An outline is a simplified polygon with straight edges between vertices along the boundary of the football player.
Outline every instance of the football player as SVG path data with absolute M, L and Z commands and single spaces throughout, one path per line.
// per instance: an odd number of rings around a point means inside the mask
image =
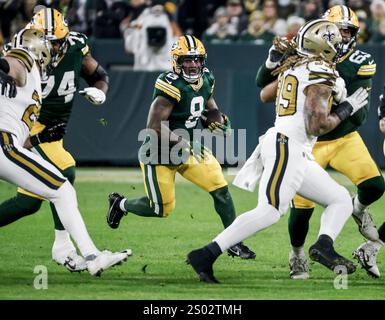
M 64 134 L 63 127 L 55 125 L 48 125 L 38 132 L 30 136 L 30 132 L 33 127 L 40 109 L 42 100 L 41 75 L 50 63 L 51 55 L 49 45 L 43 33 L 37 30 L 29 29 L 23 29 L 16 36 L 11 48 L 0 62 L 2 72 L 13 78 L 17 88 L 17 95 L 9 94 L 0 95 L 0 178 L 4 180 L 22 187 L 32 193 L 51 201 L 65 227 L 76 242 L 82 255 L 85 257 L 86 267 L 92 275 L 99 276 L 102 271 L 114 265 L 126 260 L 130 252 L 114 253 L 107 251 L 100 252 L 95 246 L 89 235 L 77 206 L 76 192 L 71 184 L 54 165 L 28 150 L 26 147 L 35 147 L 42 142 L 51 142 L 61 138 Z M 65 262 L 71 264 L 71 259 Z
M 42 81 L 43 89 L 43 100 L 39 118 L 31 130 L 31 134 L 36 134 L 42 131 L 46 126 L 50 126 L 59 122 L 67 124 L 72 110 L 74 96 L 79 87 L 81 77 L 88 83 L 89 87 L 84 89 L 83 94 L 91 103 L 98 105 L 105 101 L 109 80 L 107 73 L 90 54 L 87 37 L 83 34 L 76 32 L 70 32 L 66 22 L 60 12 L 55 9 L 42 7 L 33 17 L 27 28 L 43 31 L 52 46 L 52 61 Z M 51 209 L 53 214 L 55 229 L 55 239 L 52 249 L 52 259 L 63 266 L 69 256 L 75 263 L 70 266 L 65 266 L 71 271 L 80 271 L 86 268 L 85 260 L 76 253 L 76 249 L 58 216 L 54 205 L 51 202 Z M 0 226 L 6 225 L 27 215 L 33 214 L 40 209 L 43 199 L 23 189 L 19 188 L 16 196 L 6 201 L 0 205 Z M 65 177 L 73 184 L 75 179 L 75 161 L 71 154 L 63 147 L 63 140 L 47 143 L 41 143 L 35 146 L 34 150 L 60 170 Z M 76 265 L 75 269 L 71 268 Z
M 276 116 L 275 125 L 267 131 L 260 143 L 260 155 L 263 167 L 262 175 L 260 180 L 257 207 L 241 215 L 209 244 L 204 247 L 190 252 L 186 258 L 202 281 L 211 282 L 218 282 L 213 273 L 213 264 L 220 254 L 229 247 L 276 223 L 287 210 L 290 202 L 297 192 L 303 196 L 323 205 L 325 209 L 322 215 L 318 239 L 309 249 L 311 259 L 320 263 L 334 271 L 337 266 L 344 267 L 348 274 L 356 271 L 353 263 L 340 255 L 333 249 L 333 243 L 353 210 L 352 204 L 348 191 L 332 179 L 324 169 L 314 161 L 311 152 L 317 137 L 333 130 L 336 126 L 356 112 L 366 104 L 367 93 L 365 89 L 360 88 L 329 114 L 329 110 L 334 83 L 338 76 L 333 66 L 342 38 L 336 25 L 326 20 L 319 19 L 308 22 L 300 29 L 296 38 L 297 54 L 286 60 L 279 70 L 278 92 L 276 102 Z
M 112 228 L 117 228 L 122 217 L 129 212 L 138 215 L 148 217 L 167 217 L 173 210 L 175 206 L 175 176 L 177 172 L 210 194 L 214 201 L 214 206 L 225 227 L 229 226 L 235 219 L 235 212 L 234 205 L 219 163 L 211 153 L 197 142 L 193 141 L 192 132 L 197 125 L 202 112 L 206 109 L 219 109 L 213 97 L 214 83 L 214 75 L 205 67 L 206 59 L 206 51 L 200 40 L 193 36 L 187 35 L 179 37 L 172 47 L 171 52 L 173 67 L 173 71 L 162 73 L 155 82 L 153 98 L 148 117 L 147 128 L 155 130 L 161 149 L 166 151 L 169 160 L 171 156 L 171 149 L 177 144 L 183 144 L 184 150 L 188 149 L 191 154 L 187 160 L 177 164 L 163 161 L 164 157 L 159 157 L 151 150 L 151 144 L 157 145 L 158 141 L 154 142 L 147 139 L 141 147 L 140 153 L 141 167 L 144 179 L 146 196 L 134 199 L 128 199 L 117 193 L 109 194 L 109 209 L 107 215 L 107 223 Z M 241 243 L 235 244 L 229 250 L 229 255 L 238 256 L 244 259 L 252 259 L 256 256 L 248 247 Z M 217 123 L 211 128 L 226 131 L 230 130 L 230 122 L 226 116 L 224 124 Z M 190 134 L 190 140 L 183 139 L 172 131 L 183 129 Z M 156 159 L 147 162 L 143 160 L 147 155 Z M 161 122 L 168 121 L 168 128 Z M 165 145 L 170 146 L 170 148 L 161 148 Z
M 324 168 L 329 166 L 348 177 L 357 187 L 357 194 L 353 198 L 353 217 L 359 227 L 359 231 L 368 239 L 374 240 L 378 239 L 378 232 L 368 211 L 368 206 L 380 198 L 385 191 L 385 183 L 380 171 L 371 156 L 357 129 L 366 121 L 370 105 L 370 97 L 366 106 L 350 117 L 346 119 L 332 131 L 319 137 L 313 151 L 314 159 Z M 370 92 L 372 85 L 372 78 L 376 70 L 376 65 L 371 55 L 355 48 L 357 34 L 359 30 L 359 24 L 357 16 L 353 10 L 343 5 L 339 5 L 326 10 L 324 18 L 336 24 L 341 32 L 343 44 L 341 55 L 336 68 L 346 85 L 347 95 L 352 95 L 359 87 L 363 87 Z M 297 195 L 294 200 L 289 219 L 289 229 L 291 244 L 291 250 L 289 255 L 290 277 L 294 279 L 305 279 L 309 277 L 309 271 L 303 247 L 309 226 L 309 221 L 314 210 L 315 203 Z M 282 56 L 272 47 L 267 61 L 259 70 L 257 77 L 257 84 L 263 88 L 275 78 L 270 72 L 277 67 Z M 339 106 L 335 103 L 332 107 L 331 112 Z M 343 81 L 341 85 L 337 82 L 337 86 L 344 86 Z
M 361 265 L 367 272 L 371 276 L 375 278 L 380 277 L 380 272 L 376 262 L 378 254 L 385 242 L 385 221 L 378 230 L 379 235 L 379 239 L 375 241 L 370 240 L 360 245 L 353 253 L 356 258 Z M 381 132 L 385 133 L 385 101 L 384 96 L 385 92 L 385 88 L 384 86 L 383 93 L 380 97 L 380 102 L 378 107 L 379 125 Z M 385 140 L 384 142 L 384 156 L 385 154 Z

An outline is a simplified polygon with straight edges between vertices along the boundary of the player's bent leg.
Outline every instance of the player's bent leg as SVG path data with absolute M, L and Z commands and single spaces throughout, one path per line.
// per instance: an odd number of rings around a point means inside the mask
M 14 222 L 23 217 L 36 213 L 41 208 L 42 200 L 32 197 L 26 195 L 21 193 L 17 193 L 15 197 L 7 200 L 0 204 L 0 227 L 7 225 Z

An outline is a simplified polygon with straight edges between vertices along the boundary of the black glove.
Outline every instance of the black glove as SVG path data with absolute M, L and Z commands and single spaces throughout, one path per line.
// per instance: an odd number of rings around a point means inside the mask
M 57 141 L 61 140 L 64 136 L 66 132 L 66 123 L 60 123 L 50 127 L 46 127 L 39 133 L 30 137 L 30 142 L 32 146 L 36 146 L 42 143 Z
M 385 98 L 383 94 L 380 97 L 380 102 L 378 108 L 378 112 L 379 120 L 380 120 L 385 117 Z M 385 87 L 384 90 L 385 92 Z
M 14 98 L 15 97 L 17 93 L 16 84 L 15 79 L 10 76 L 0 69 L 0 81 L 1 91 L 1 95 L 3 95 L 10 98 Z

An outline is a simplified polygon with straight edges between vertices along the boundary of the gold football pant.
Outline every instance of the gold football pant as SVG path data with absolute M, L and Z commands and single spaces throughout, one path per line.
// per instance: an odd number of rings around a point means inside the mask
M 64 149 L 63 140 L 53 142 L 40 144 L 35 148 L 36 152 L 43 158 L 51 163 L 57 168 L 61 171 L 63 171 L 70 167 L 75 166 L 76 162 L 72 156 L 68 151 Z M 46 127 L 42 124 L 37 121 L 32 128 L 30 134 L 33 135 L 39 133 Z M 43 200 L 44 199 L 19 187 L 17 192 L 33 197 Z
M 317 162 L 325 169 L 328 165 L 348 178 L 356 185 L 358 185 L 367 180 L 381 175 L 381 174 L 376 164 L 372 158 L 366 146 L 358 132 L 353 132 L 341 138 L 330 141 L 320 141 L 316 143 L 313 149 L 313 154 Z M 297 194 L 293 200 L 295 208 L 302 209 L 307 209 L 316 207 L 314 203 L 298 195 Z
M 175 176 L 177 172 L 185 178 L 209 193 L 227 185 L 227 183 L 223 175 L 221 166 L 211 153 L 206 155 L 204 162 L 199 162 L 192 156 L 189 157 L 187 163 L 175 166 L 161 165 L 151 165 L 140 163 L 143 175 L 146 194 L 156 214 L 160 216 L 167 217 L 175 207 Z

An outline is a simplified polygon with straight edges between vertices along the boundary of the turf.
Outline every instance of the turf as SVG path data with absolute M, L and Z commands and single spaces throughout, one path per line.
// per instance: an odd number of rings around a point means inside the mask
M 130 215 L 123 218 L 120 228 L 116 230 L 109 229 L 105 221 L 108 194 L 113 191 L 122 192 L 129 198 L 145 194 L 138 171 L 126 170 L 96 170 L 78 169 L 76 186 L 80 208 L 90 233 L 98 247 L 116 250 L 132 248 L 134 254 L 124 265 L 108 270 L 99 278 L 94 278 L 85 272 L 71 274 L 67 270 L 51 261 L 50 251 L 53 240 L 53 222 L 47 202 L 43 206 L 39 213 L 25 218 L 0 230 L 0 299 L 127 299 L 156 300 L 167 299 L 184 300 L 207 299 L 384 299 L 385 276 L 379 279 L 369 278 L 363 269 L 359 269 L 347 279 L 347 289 L 334 289 L 335 274 L 318 264 L 311 264 L 311 279 L 304 281 L 293 281 L 288 278 L 288 262 L 289 240 L 287 229 L 287 214 L 277 224 L 244 242 L 257 252 L 257 258 L 249 262 L 222 255 L 215 265 L 215 274 L 222 284 L 213 286 L 199 282 L 196 275 L 185 262 L 185 256 L 191 250 L 207 243 L 222 229 L 220 220 L 214 210 L 211 197 L 193 184 L 178 179 L 176 190 L 177 203 L 175 211 L 166 219 L 146 218 Z M 336 250 L 347 257 L 363 240 L 354 221 L 350 219 L 335 244 Z M 234 187 L 230 187 L 238 213 L 244 212 L 256 206 L 257 194 L 242 191 Z M 34 289 L 34 268 L 39 265 L 48 268 L 48 290 Z M 306 249 L 316 240 L 321 210 L 317 209 L 312 219 Z M 378 225 L 383 222 L 384 197 L 371 207 L 371 211 Z M 4 200 L 14 195 L 15 187 L 0 181 L 0 199 Z M 378 260 L 381 271 L 385 262 L 385 255 L 382 251 Z M 348 181 L 336 176 L 343 184 Z

